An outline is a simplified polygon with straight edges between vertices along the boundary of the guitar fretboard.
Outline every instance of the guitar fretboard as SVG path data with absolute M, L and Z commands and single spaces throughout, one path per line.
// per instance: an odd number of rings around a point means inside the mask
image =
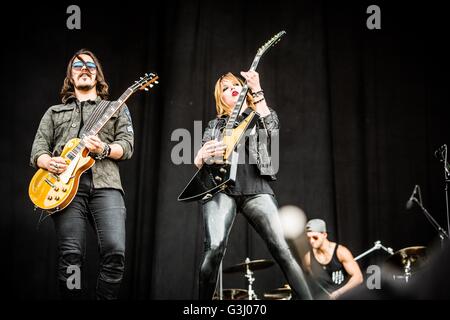
M 245 82 L 242 89 L 238 99 L 232 111 L 225 127 L 224 135 L 229 135 L 230 131 L 228 131 L 233 129 L 237 118 L 239 114 L 247 95 L 249 89 L 247 83 Z M 258 53 L 255 57 L 252 64 L 250 68 L 251 71 L 255 71 L 257 67 L 261 57 L 261 54 Z
M 232 111 L 225 127 L 223 135 L 226 136 L 230 136 L 235 125 L 236 120 L 241 110 L 243 104 L 246 98 L 249 87 L 245 81 L 239 97 Z M 271 47 L 280 41 L 281 37 L 287 33 L 283 30 L 277 34 L 268 41 L 261 47 L 259 48 L 250 68 L 251 71 L 255 71 L 263 54 Z
M 133 92 L 132 88 L 128 88 L 120 97 L 118 100 L 110 102 L 107 108 L 103 111 L 104 113 L 94 124 L 90 130 L 82 135 L 80 143 L 71 151 L 66 155 L 71 161 L 85 148 L 85 143 L 83 138 L 86 136 L 95 135 L 100 131 L 107 122 L 114 114 L 125 102 L 129 98 Z

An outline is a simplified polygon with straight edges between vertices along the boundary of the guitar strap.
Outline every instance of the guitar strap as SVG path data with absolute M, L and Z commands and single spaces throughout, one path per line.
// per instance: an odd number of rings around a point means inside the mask
M 80 113 L 81 117 L 80 128 L 78 134 L 78 138 L 82 137 L 84 133 L 90 130 L 95 123 L 96 121 L 92 118 L 95 117 L 99 118 L 104 112 L 109 105 L 110 105 L 111 101 L 101 100 L 96 106 L 92 112 L 89 118 L 86 122 L 86 127 L 84 127 L 83 114 L 83 110 L 86 102 L 81 102 L 80 107 Z
M 79 139 L 81 136 L 81 132 L 84 128 L 83 129 L 84 124 L 83 117 L 83 112 L 85 101 L 82 101 L 80 104 L 80 113 L 81 119 L 79 129 L 77 136 Z

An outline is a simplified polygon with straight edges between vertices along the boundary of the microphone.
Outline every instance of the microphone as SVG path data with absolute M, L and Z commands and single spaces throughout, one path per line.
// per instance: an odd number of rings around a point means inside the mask
M 444 154 L 445 154 L 447 150 L 447 146 L 448 145 L 444 144 L 443 145 L 439 147 L 439 148 L 435 150 L 434 155 L 437 158 L 441 161 L 445 160 L 444 159 Z
M 412 208 L 413 204 L 414 204 L 413 199 L 416 199 L 415 196 L 418 190 L 420 195 L 420 189 L 419 185 L 415 185 L 414 190 L 413 188 L 413 192 L 410 197 L 406 204 L 406 209 L 408 210 Z

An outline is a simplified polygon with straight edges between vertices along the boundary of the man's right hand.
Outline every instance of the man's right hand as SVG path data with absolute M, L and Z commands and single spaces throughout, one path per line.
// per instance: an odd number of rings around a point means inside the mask
M 38 166 L 52 173 L 59 174 L 63 173 L 67 168 L 67 165 L 63 157 L 50 157 L 49 155 L 45 154 L 38 158 Z

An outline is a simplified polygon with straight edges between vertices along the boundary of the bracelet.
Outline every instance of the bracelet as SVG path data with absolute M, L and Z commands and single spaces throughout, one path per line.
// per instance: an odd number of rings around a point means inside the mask
M 255 98 L 259 96 L 264 95 L 264 91 L 262 90 L 259 91 L 251 93 L 252 97 Z
M 266 99 L 264 97 L 259 100 L 253 102 L 254 106 L 255 105 L 263 101 L 264 100 Z
M 97 160 L 102 160 L 106 158 L 110 155 L 111 151 L 111 147 L 106 143 L 104 143 L 104 147 L 102 153 L 96 155 L 95 158 Z

